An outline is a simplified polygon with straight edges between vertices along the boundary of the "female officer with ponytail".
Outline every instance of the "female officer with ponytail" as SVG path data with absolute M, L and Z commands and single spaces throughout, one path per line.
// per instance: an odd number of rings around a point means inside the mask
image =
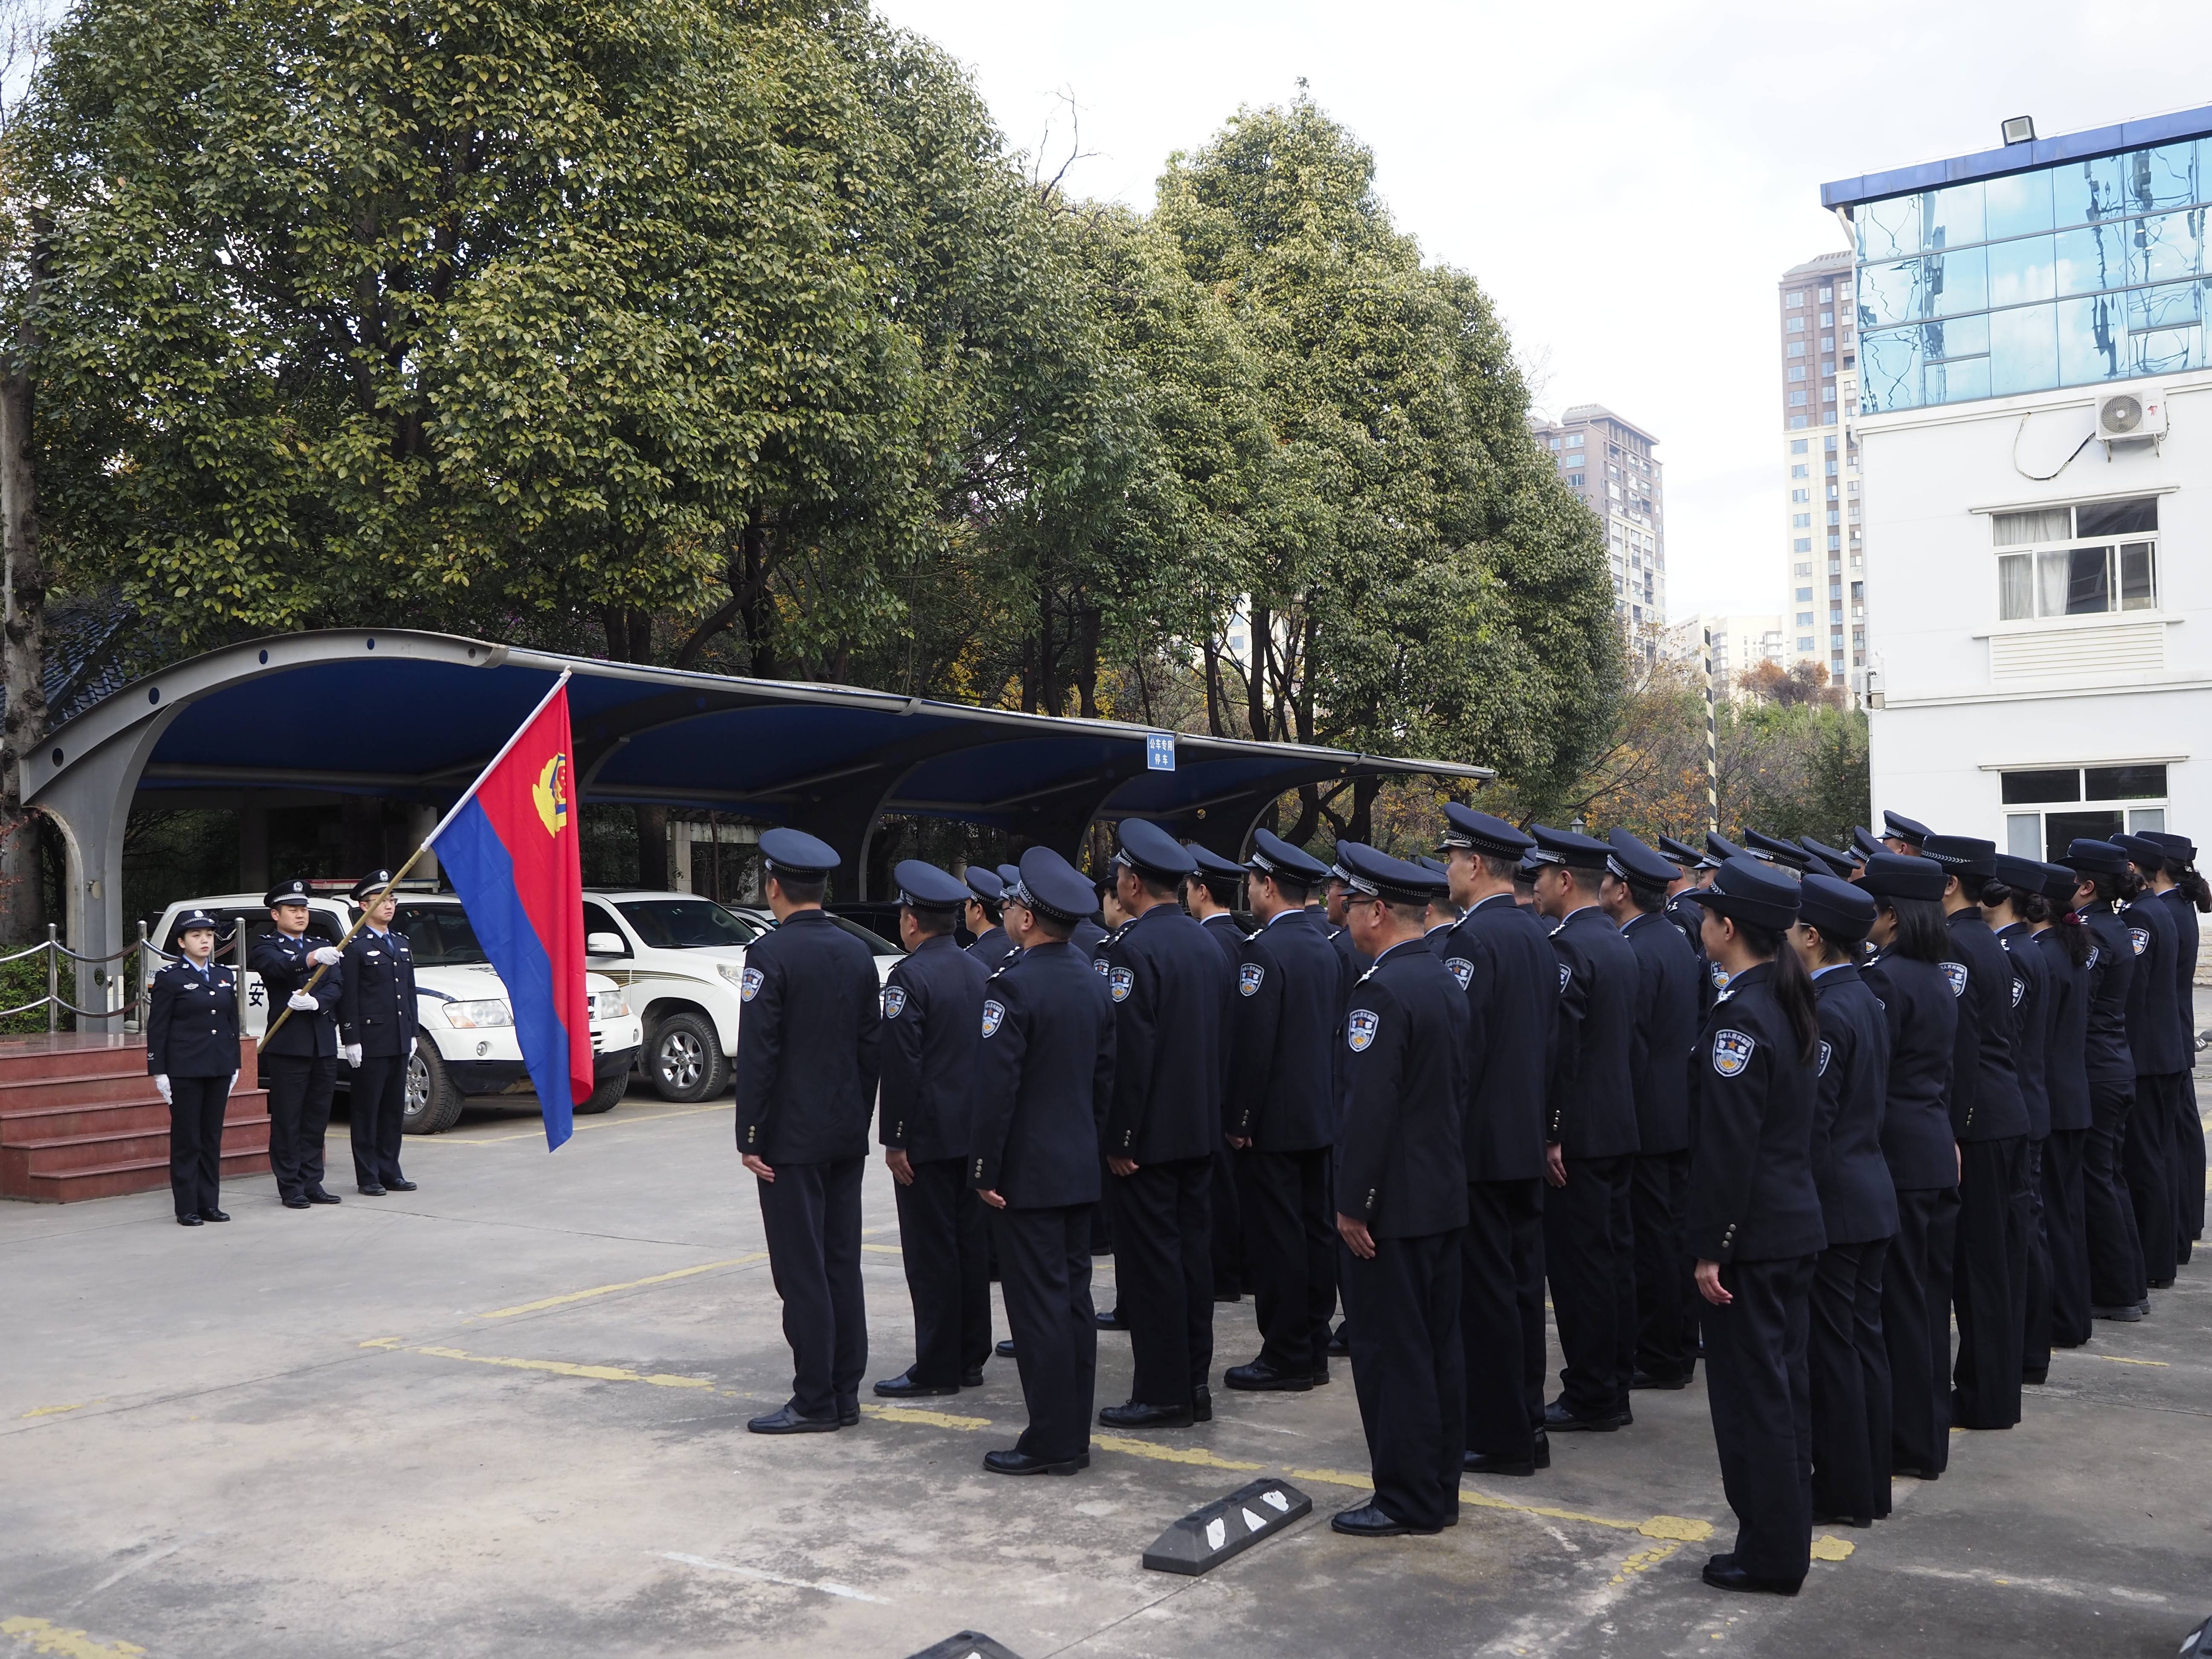
M 1740 1522 L 1735 1549 L 1707 1561 L 1704 1581 L 1723 1589 L 1796 1595 L 1809 1566 L 1812 1463 L 1808 1364 L 1809 1299 L 1816 1256 L 1826 1242 L 1811 1161 L 1820 1030 L 1812 985 L 1786 935 L 1800 912 L 1798 884 L 1745 856 L 1728 858 L 1700 901 L 1706 954 L 1730 976 L 1706 1020 L 1692 1062 L 1698 1131 L 1686 1194 L 1687 1239 L 1702 1298 L 1708 1395 L 1725 1492 Z
M 2178 935 L 2175 968 L 2177 1003 L 2185 1059 L 2174 1120 L 2173 1168 L 2177 1211 L 2177 1255 L 2179 1262 L 2189 1261 L 2193 1242 L 2202 1237 L 2205 1205 L 2206 1177 L 2205 1143 L 2193 1077 L 2196 1036 L 2193 996 L 2200 942 L 2199 913 L 2212 912 L 2212 888 L 2195 868 L 2196 848 L 2185 836 L 2147 831 L 2136 839 L 2153 844 L 2166 854 L 2163 869 L 2149 884 L 2160 901 L 2167 905 Z
M 2124 1167 L 2124 1148 L 2135 1105 L 2135 1073 L 2127 1016 L 2135 999 L 2136 951 L 2121 910 L 2136 890 L 2124 849 L 2100 839 L 2075 838 L 2063 862 L 2078 876 L 2075 908 L 2093 938 L 2085 1064 L 2091 1096 L 2092 1125 L 2083 1146 L 2083 1212 L 2088 1260 L 2092 1317 L 2126 1322 L 2140 1322 L 2148 1305 L 2145 1265 Z
M 2070 1347 L 2087 1342 L 2092 1334 L 2084 1187 L 2084 1151 L 2094 1114 L 2087 1070 L 2087 1031 L 2095 942 L 2073 906 L 2080 878 L 2065 866 L 2044 865 L 2039 920 L 2031 907 L 2030 924 L 2048 969 L 2049 994 L 2045 1034 L 2045 1083 L 2051 1124 L 2040 1156 L 2040 1197 L 2050 1258 L 2050 1341 L 2054 1346 Z

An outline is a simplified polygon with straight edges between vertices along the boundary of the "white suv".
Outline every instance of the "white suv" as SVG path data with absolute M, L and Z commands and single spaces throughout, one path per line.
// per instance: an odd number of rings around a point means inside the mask
M 401 888 L 394 927 L 408 937 L 415 963 L 420 1030 L 408 1072 L 403 1129 L 410 1133 L 436 1133 L 453 1126 L 470 1097 L 529 1091 L 532 1087 L 515 1035 L 507 991 L 486 958 L 458 897 Z M 621 1098 L 642 1042 L 641 1024 L 611 979 L 592 973 L 586 982 L 591 1000 L 595 1087 L 589 1099 L 574 1103 L 578 1114 L 605 1113 Z M 252 940 L 273 927 L 267 908 L 252 894 L 178 901 L 166 911 L 149 939 L 158 949 L 174 953 L 174 922 L 194 908 L 209 911 L 219 923 L 219 960 L 233 964 L 237 927 L 243 922 L 249 957 Z M 343 936 L 358 911 L 342 898 L 319 894 L 310 898 L 309 934 L 333 944 Z M 259 975 L 246 971 L 243 1027 L 246 1035 L 260 1036 L 270 1016 Z M 339 1087 L 347 1087 L 350 1072 L 340 1064 Z
M 729 1090 L 738 1040 L 741 983 L 746 947 L 775 924 L 771 918 L 735 912 L 702 896 L 672 891 L 587 889 L 584 900 L 586 950 L 592 968 L 619 982 L 644 1024 L 644 1051 L 639 1060 L 648 1081 L 664 1101 L 691 1103 L 712 1098 Z M 902 954 L 897 946 L 848 919 L 832 915 L 836 924 L 869 945 L 881 981 Z

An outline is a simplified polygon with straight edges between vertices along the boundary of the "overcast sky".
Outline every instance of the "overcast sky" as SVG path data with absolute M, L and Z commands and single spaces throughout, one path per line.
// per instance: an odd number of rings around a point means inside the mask
M 1818 204 L 1822 181 L 1996 146 L 2001 118 L 2030 113 L 2045 137 L 2212 101 L 2212 4 L 2136 0 L 2134 3 L 1762 3 L 1314 4 L 1297 0 L 877 0 L 880 15 L 931 37 L 969 66 L 1012 143 L 1066 156 L 1069 95 L 1089 153 L 1068 174 L 1076 192 L 1148 208 L 1166 155 L 1200 147 L 1238 106 L 1287 100 L 1303 76 L 1316 100 L 1375 151 L 1382 195 L 1429 257 L 1472 271 L 1502 310 L 1547 413 L 1578 402 L 1601 402 L 1659 436 L 1666 472 L 1670 614 L 1779 609 L 1786 508 L 1780 499 L 1776 279 L 1792 263 L 1845 246 L 1841 228 Z

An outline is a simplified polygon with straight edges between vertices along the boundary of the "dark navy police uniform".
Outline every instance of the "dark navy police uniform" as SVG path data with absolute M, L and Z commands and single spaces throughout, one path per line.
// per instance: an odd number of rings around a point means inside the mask
M 257 1070 L 267 1094 L 271 1127 L 270 1161 L 281 1200 L 290 1208 L 337 1199 L 325 1192 L 325 1141 L 336 1081 L 339 1042 L 337 1018 L 344 979 L 342 963 L 325 969 L 310 992 L 318 1005 L 313 1011 L 292 1011 L 274 1034 L 264 1036 L 258 1051 Z M 248 963 L 262 981 L 271 1022 L 293 994 L 305 991 L 319 969 L 312 955 L 330 944 L 311 933 L 289 934 L 278 929 L 260 935 L 252 944 Z M 288 902 L 305 906 L 308 895 L 305 881 L 282 883 L 264 897 L 267 908 Z
M 2124 1168 L 2124 1147 L 2135 1106 L 2135 1067 L 2127 1016 L 2135 992 L 2137 957 L 2129 929 L 2114 903 L 2100 898 L 2079 912 L 2093 936 L 2085 1066 L 2090 1090 L 2093 1123 L 2083 1146 L 2083 1225 L 2088 1253 L 2092 1316 L 2131 1322 L 2141 1320 L 2148 1293 L 2143 1257 Z M 2111 878 L 2125 872 L 2129 861 L 2124 849 L 2107 842 L 2077 837 L 2070 845 L 2065 864 L 2084 877 Z
M 227 1103 L 240 1059 L 238 999 L 234 972 L 211 961 L 204 970 L 183 959 L 165 966 L 151 981 L 146 1030 L 148 1075 L 168 1079 L 171 1184 L 176 1218 L 187 1224 L 228 1218 L 219 1207 L 222 1132 Z M 175 931 L 216 927 L 213 918 L 202 910 L 185 915 Z
M 343 1043 L 361 1052 L 349 1084 L 350 1138 L 358 1188 L 366 1194 L 413 1190 L 401 1171 L 399 1155 L 404 1119 L 406 1079 L 418 1029 L 416 993 L 410 948 L 404 934 L 366 926 L 356 933 L 345 949 L 338 1013 Z M 350 896 L 363 906 L 392 881 L 391 872 L 380 870 L 357 884 Z

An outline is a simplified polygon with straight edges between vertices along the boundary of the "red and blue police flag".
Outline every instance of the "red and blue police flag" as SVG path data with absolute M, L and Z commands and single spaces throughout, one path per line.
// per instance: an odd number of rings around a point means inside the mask
M 549 694 L 430 837 L 491 964 L 507 990 L 520 1051 L 541 1103 L 549 1151 L 571 1138 L 574 1102 L 592 1093 L 593 1079 L 572 740 L 564 671 Z

